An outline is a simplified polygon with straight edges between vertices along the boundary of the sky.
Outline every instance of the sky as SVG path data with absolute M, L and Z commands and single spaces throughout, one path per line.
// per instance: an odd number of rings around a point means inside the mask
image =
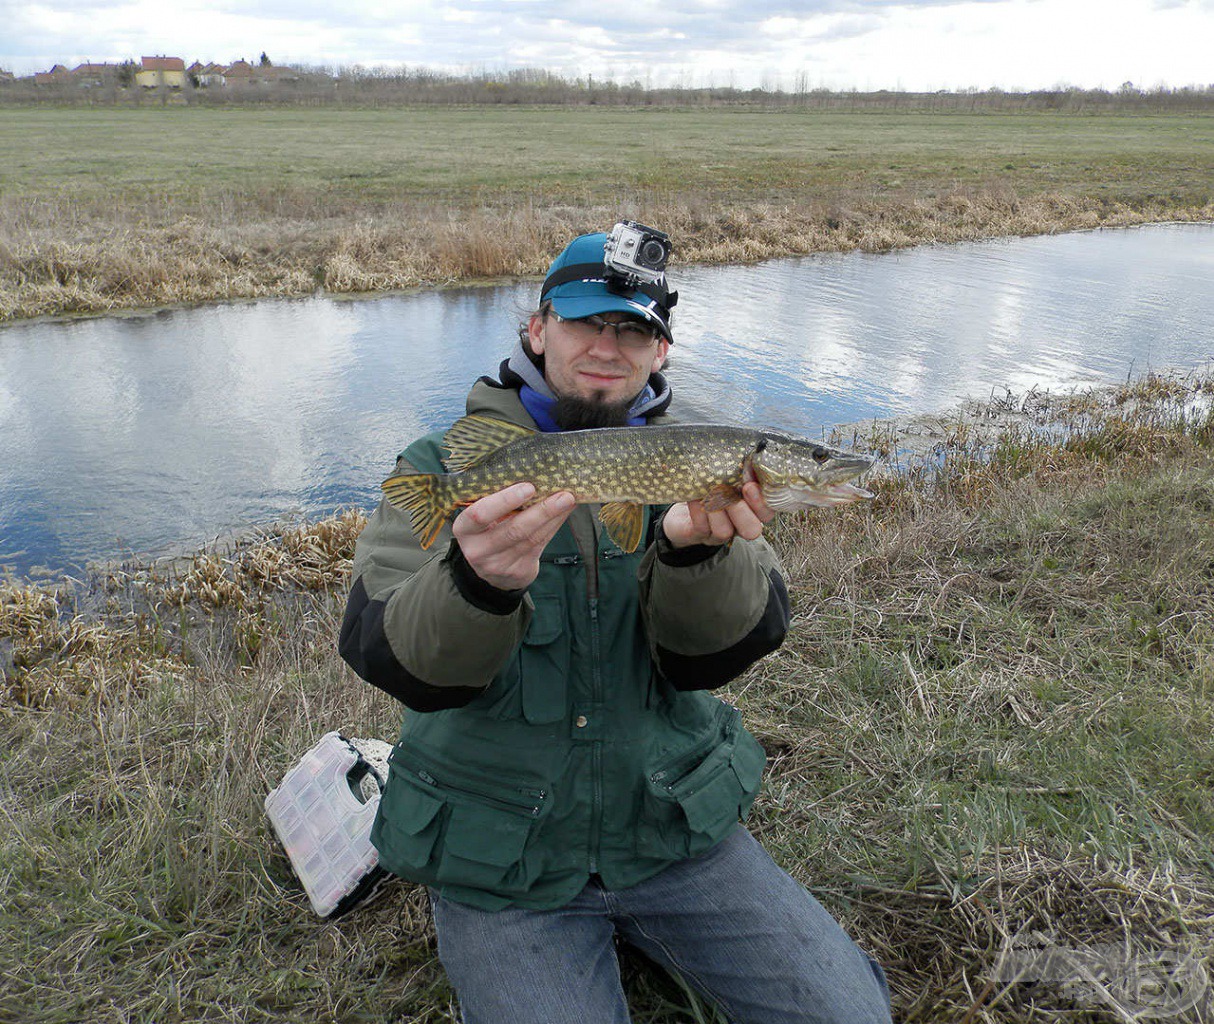
M 665 0 L 342 0 L 40 0 L 0 0 L 0 67 L 20 75 L 85 61 L 114 62 L 159 54 L 226 64 L 243 57 L 255 63 L 263 51 L 277 64 L 425 68 L 462 74 L 525 68 L 653 86 L 935 90 L 985 89 L 1118 88 L 1127 81 L 1140 88 L 1214 85 L 1214 0 Z

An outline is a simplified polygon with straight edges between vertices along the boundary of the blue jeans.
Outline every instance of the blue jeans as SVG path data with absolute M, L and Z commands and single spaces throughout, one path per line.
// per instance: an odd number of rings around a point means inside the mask
M 720 1007 L 733 1024 L 890 1024 L 889 992 L 881 968 L 858 948 L 825 909 L 802 886 L 780 869 L 742 826 L 703 856 L 675 864 L 651 879 L 621 891 L 607 890 L 593 880 L 566 906 L 541 912 L 514 907 L 495 912 L 483 911 L 431 894 L 441 960 L 458 997 L 465 1024 L 627 1024 L 629 1018 L 613 941 L 616 933 L 657 963 L 677 973 Z

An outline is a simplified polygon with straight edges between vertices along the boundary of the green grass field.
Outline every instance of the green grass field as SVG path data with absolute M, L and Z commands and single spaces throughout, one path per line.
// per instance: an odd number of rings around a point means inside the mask
M 634 109 L 579 107 L 428 107 L 364 110 L 276 108 L 222 109 L 0 108 L 0 318 L 246 296 L 382 289 L 489 276 L 538 273 L 571 233 L 604 228 L 623 215 L 670 229 L 682 260 L 748 260 L 826 249 L 886 249 L 901 245 L 1177 218 L 1214 219 L 1214 116 L 1188 115 L 831 112 L 779 109 Z
M 1214 117 L 1128 115 L 851 113 L 774 110 L 632 110 L 581 108 L 422 108 L 386 110 L 208 109 L 0 109 L 0 187 L 7 196 L 48 197 L 65 188 L 80 196 L 135 194 L 152 188 L 171 197 L 283 189 L 370 202 L 409 197 L 475 198 L 478 191 L 557 199 L 623 190 L 737 192 L 758 198 L 821 187 L 922 188 L 1000 184 L 1028 194 L 1050 186 L 1086 194 L 1093 188 L 1145 196 L 1174 192 L 1200 202 L 1209 199 L 1214 151 Z

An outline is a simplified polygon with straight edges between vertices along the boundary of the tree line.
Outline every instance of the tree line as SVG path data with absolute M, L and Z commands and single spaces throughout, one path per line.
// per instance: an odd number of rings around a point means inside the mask
M 639 81 L 621 82 L 585 76 L 571 79 L 545 70 L 529 69 L 456 75 L 425 69 L 371 69 L 358 66 L 341 68 L 295 66 L 282 78 L 241 88 L 203 87 L 189 80 L 182 89 L 139 89 L 125 75 L 85 86 L 71 80 L 37 85 L 30 79 L 0 79 L 0 105 L 31 105 L 35 104 L 132 106 L 171 103 L 204 106 L 266 106 L 384 107 L 419 104 L 487 105 L 498 104 L 528 105 L 687 106 L 735 106 L 798 107 L 819 110 L 983 111 L 987 112 L 1054 111 L 1081 113 L 1120 112 L 1190 112 L 1214 110 L 1214 85 L 1142 89 L 1127 81 L 1114 91 L 1063 86 L 1045 90 L 1009 91 L 995 88 L 935 92 L 834 90 L 810 87 L 802 75 L 793 89 L 687 85 L 655 86 Z

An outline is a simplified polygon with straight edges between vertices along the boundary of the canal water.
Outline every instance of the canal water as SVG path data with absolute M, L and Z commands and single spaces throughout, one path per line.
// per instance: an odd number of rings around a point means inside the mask
M 0 564 L 19 574 L 79 574 L 86 563 L 190 549 L 231 531 L 378 501 L 378 486 L 409 439 L 461 416 L 467 386 L 480 374 L 493 373 L 513 342 L 520 317 L 535 302 L 537 282 L 346 300 L 323 297 L 230 304 L 64 322 L 37 322 L 0 327 Z M 897 415 L 944 412 L 966 399 L 1032 388 L 1058 390 L 1206 364 L 1214 354 L 1214 225 L 1165 225 L 914 249 L 885 254 L 818 255 L 748 266 L 678 268 L 671 276 L 680 293 L 670 371 L 681 419 L 752 424 L 817 437 L 836 424 Z

